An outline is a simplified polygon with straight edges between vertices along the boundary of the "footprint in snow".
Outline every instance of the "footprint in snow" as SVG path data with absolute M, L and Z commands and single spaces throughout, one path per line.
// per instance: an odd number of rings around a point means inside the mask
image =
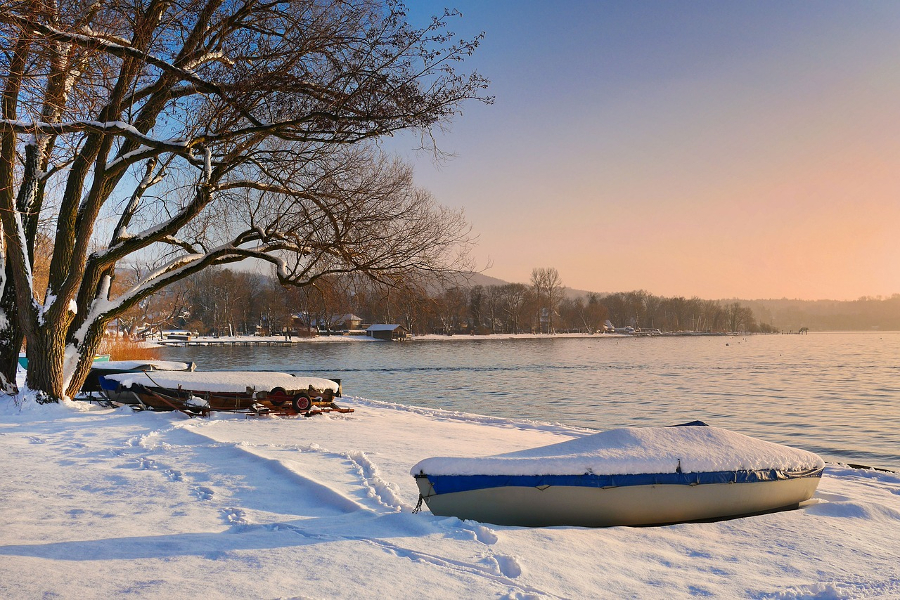
M 173 469 L 166 469 L 164 472 L 169 479 L 174 482 L 178 482 L 183 480 L 183 476 L 181 472 Z
M 245 514 L 243 510 L 238 508 L 227 508 L 223 509 L 224 517 L 229 523 L 245 522 Z
M 250 525 L 245 513 L 241 508 L 223 508 L 223 517 L 227 524 L 235 531 L 239 532 Z
M 496 555 L 492 558 L 496 561 L 499 572 L 504 576 L 512 579 L 519 577 L 522 573 L 522 569 L 515 557 L 504 555 Z
M 496 543 L 499 539 L 494 531 L 482 525 L 478 525 L 474 527 L 474 533 L 477 540 L 486 545 L 491 545 Z
M 453 516 L 439 521 L 439 526 L 450 533 L 451 536 L 458 539 L 464 539 L 471 535 L 477 541 L 486 545 L 494 545 L 499 539 L 495 532 L 491 529 L 473 521 L 461 521 Z
M 212 499 L 214 495 L 214 491 L 213 489 L 201 486 L 197 486 L 194 490 L 200 500 L 204 501 Z
M 138 469 L 157 469 L 156 461 L 145 457 L 141 457 L 137 458 Z
M 543 600 L 547 595 L 541 594 L 524 592 L 517 590 L 511 590 L 507 595 L 502 597 L 501 600 Z

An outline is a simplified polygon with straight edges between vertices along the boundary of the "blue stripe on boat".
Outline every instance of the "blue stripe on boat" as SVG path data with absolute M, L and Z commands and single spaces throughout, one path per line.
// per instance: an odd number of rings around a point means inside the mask
M 426 475 L 436 494 L 442 494 L 500 487 L 530 487 L 565 486 L 606 488 L 647 485 L 693 485 L 723 483 L 751 483 L 811 477 L 821 477 L 823 468 L 795 471 L 787 471 L 772 469 L 685 473 L 636 474 L 620 475 L 521 475 L 517 476 L 503 475 Z
M 103 376 L 99 376 L 98 378 L 100 386 L 102 390 L 112 391 L 116 391 L 120 385 L 117 381 L 107 378 Z

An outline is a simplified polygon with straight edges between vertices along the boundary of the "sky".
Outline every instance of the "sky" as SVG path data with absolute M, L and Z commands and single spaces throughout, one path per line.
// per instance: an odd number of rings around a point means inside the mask
M 413 138 L 394 139 L 389 146 L 415 165 L 417 181 L 445 205 L 463 209 L 479 241 L 473 256 L 485 274 L 509 281 L 528 282 L 533 267 L 556 267 L 566 287 L 605 293 L 642 289 L 658 295 L 712 298 L 786 298 L 847 300 L 900 293 L 900 54 L 900 3 L 892 2 L 602 2 L 462 1 L 451 4 L 427 0 L 410 7 L 414 24 L 448 6 L 463 12 L 449 27 L 465 38 L 484 31 L 484 41 L 466 65 L 491 79 L 492 105 L 469 102 L 447 131 L 438 136 L 439 148 L 454 157 L 437 165 L 430 154 L 415 151 Z

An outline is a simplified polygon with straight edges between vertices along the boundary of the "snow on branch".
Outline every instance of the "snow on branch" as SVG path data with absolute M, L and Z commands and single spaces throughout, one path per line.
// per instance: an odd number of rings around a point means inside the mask
M 166 236 L 159 241 L 165 242 L 164 243 L 179 247 L 183 249 L 190 254 L 197 254 L 198 252 L 194 246 L 188 242 L 180 239 L 174 236 L 170 236 Z
M 2 12 L 0 16 L 0 23 L 4 22 L 42 34 L 49 38 L 107 52 L 120 58 L 136 58 L 163 70 L 175 73 L 187 80 L 204 87 L 205 91 L 216 92 L 216 86 L 205 81 L 190 71 L 176 66 L 166 61 L 148 54 L 132 46 L 128 43 L 119 43 L 110 40 L 111 36 L 91 31 L 89 35 L 81 33 L 67 32 L 51 26 L 13 14 Z
M 116 57 L 137 59 L 161 70 L 176 75 L 181 79 L 195 85 L 199 91 L 215 95 L 221 98 L 237 109 L 241 115 L 256 126 L 263 124 L 248 111 L 239 105 L 235 104 L 219 86 L 202 78 L 192 71 L 175 65 L 165 60 L 147 53 L 130 45 L 107 40 L 108 36 L 94 32 L 90 35 L 64 31 L 57 28 L 4 11 L 0 11 L 0 23 L 5 23 L 41 34 L 48 38 L 106 52 Z M 220 60 L 227 63 L 224 55 Z
M 77 121 L 54 123 L 36 121 L 32 122 L 8 119 L 0 119 L 0 127 L 5 126 L 20 134 L 49 133 L 60 135 L 88 131 L 100 133 L 116 133 L 149 147 L 184 154 L 190 150 L 193 143 L 180 138 L 164 139 L 159 139 L 146 135 L 130 124 L 122 121 L 111 121 L 107 122 L 93 121 Z
M 218 61 L 230 66 L 234 66 L 235 63 L 222 52 L 208 52 L 185 65 L 183 69 L 193 72 L 198 67 L 208 62 Z
M 251 248 L 240 247 L 236 244 L 247 241 L 242 235 L 206 252 L 187 253 L 174 258 L 144 278 L 115 299 L 107 300 L 103 296 L 103 302 L 98 305 L 96 299 L 93 306 L 103 306 L 104 313 L 117 313 L 128 308 L 132 304 L 178 280 L 209 266 L 236 262 L 249 258 L 256 258 L 274 264 L 277 269 L 278 276 L 284 280 L 290 277 L 287 262 L 275 253 L 279 250 L 289 250 L 289 245 L 280 240 L 261 243 Z M 302 252 L 312 252 L 312 248 L 298 248 Z M 91 313 L 94 320 L 102 315 Z M 89 325 L 85 322 L 82 326 L 86 332 Z M 183 243 L 182 247 L 191 247 L 187 244 Z M 174 239 L 165 241 L 174 243 Z M 256 229 L 250 232 L 256 234 Z
M 143 160 L 154 157 L 160 154 L 159 148 L 151 148 L 146 146 L 142 146 L 134 150 L 121 155 L 106 164 L 106 168 L 107 172 L 113 173 L 137 163 Z M 196 163 L 196 159 L 189 153 L 180 154 L 185 157 L 192 164 Z
M 102 265 L 108 265 L 127 255 L 160 241 L 172 243 L 174 234 L 198 214 L 212 199 L 212 195 L 201 191 L 195 200 L 189 203 L 168 220 L 148 228 L 137 234 L 121 237 L 104 251 L 92 254 L 92 260 Z

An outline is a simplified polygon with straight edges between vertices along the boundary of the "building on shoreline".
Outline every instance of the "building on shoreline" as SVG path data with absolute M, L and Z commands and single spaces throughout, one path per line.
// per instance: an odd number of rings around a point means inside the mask
M 401 325 L 397 324 L 374 324 L 366 329 L 366 336 L 389 341 L 394 340 L 402 340 L 406 339 L 409 333 L 407 329 Z

